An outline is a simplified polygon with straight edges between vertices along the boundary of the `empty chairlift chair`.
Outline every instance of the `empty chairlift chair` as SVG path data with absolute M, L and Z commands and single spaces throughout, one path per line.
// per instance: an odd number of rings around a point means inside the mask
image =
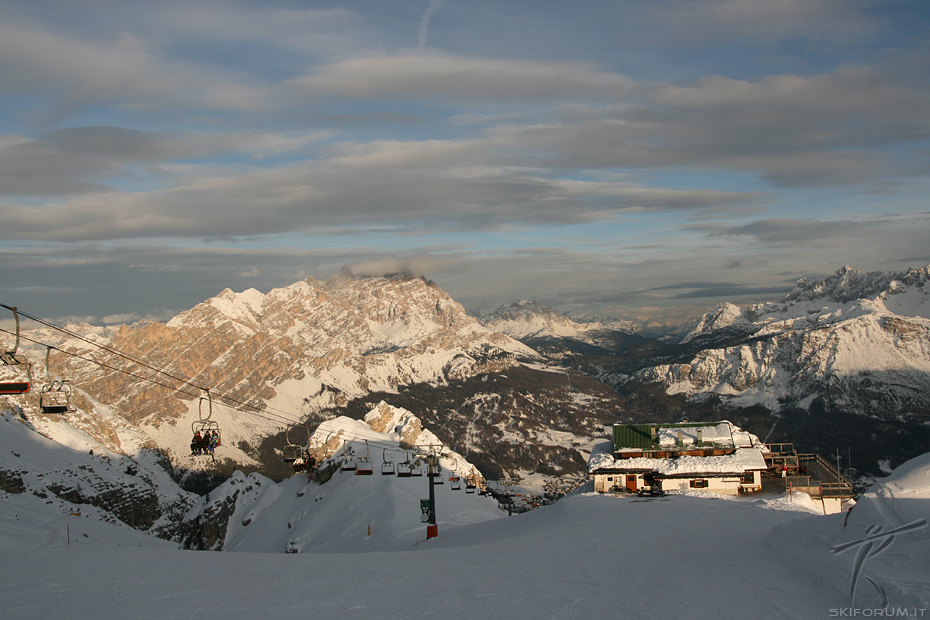
M 46 377 L 47 381 L 40 391 L 39 404 L 40 412 L 44 414 L 62 414 L 74 411 L 71 407 L 71 399 L 72 389 L 66 380 L 52 380 L 50 370 L 50 352 L 53 347 L 47 347 L 45 367 L 46 367 Z
M 73 411 L 70 405 L 72 387 L 65 381 L 54 381 L 43 386 L 40 396 L 39 401 L 40 412 L 44 414 L 63 414 Z
M 304 453 L 305 448 L 294 443 L 291 438 L 289 428 L 291 425 L 285 427 L 285 438 L 286 444 L 283 450 L 283 459 L 285 463 L 292 464 Z M 307 440 L 309 444 L 309 429 L 307 429 Z
M 373 466 L 369 455 L 368 444 L 366 439 L 366 456 L 358 459 L 356 468 L 355 475 L 373 475 Z
M 351 448 L 348 443 L 345 439 L 343 449 L 343 457 L 340 471 L 355 472 L 357 468 L 357 461 Z
M 31 365 L 22 357 L 17 354 L 20 338 L 20 327 L 18 310 L 14 307 L 2 305 L 13 312 L 15 321 L 15 342 L 13 348 L 8 351 L 0 349 L 0 360 L 3 366 L 18 367 L 15 371 L 0 380 L 0 395 L 18 395 L 28 393 L 31 388 Z
M 393 475 L 396 473 L 395 466 L 393 462 L 387 460 L 386 455 L 386 449 L 383 449 L 383 461 L 381 467 L 381 475 Z
M 412 477 L 412 470 L 409 455 L 407 452 L 406 455 L 405 461 L 397 464 L 396 473 L 397 477 Z

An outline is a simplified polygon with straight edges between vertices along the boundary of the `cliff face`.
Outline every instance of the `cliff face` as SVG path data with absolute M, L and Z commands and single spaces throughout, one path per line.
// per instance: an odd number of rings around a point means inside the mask
M 916 269 L 903 274 L 857 272 L 846 267 L 821 282 L 802 281 L 782 302 L 757 305 L 744 310 L 727 303 L 704 316 L 683 342 L 707 345 L 687 362 L 657 365 L 634 373 L 632 380 L 664 383 L 669 394 L 714 394 L 742 404 L 763 404 L 773 409 L 786 405 L 806 406 L 819 397 L 838 407 L 864 414 L 888 411 L 904 414 L 930 410 L 930 291 L 928 268 Z M 714 341 L 731 341 L 736 337 L 742 341 L 732 346 L 714 347 Z
M 311 279 L 263 294 L 252 289 L 237 294 L 229 289 L 164 323 L 149 322 L 125 326 L 99 337 L 101 343 L 164 371 L 159 374 L 126 358 L 107 353 L 74 339 L 61 347 L 104 364 L 104 368 L 73 356 L 54 357 L 58 368 L 95 401 L 105 404 L 113 413 L 143 428 L 178 463 L 189 451 L 191 421 L 199 419 L 202 393 L 195 386 L 209 386 L 214 400 L 213 418 L 223 429 L 224 455 L 239 463 L 256 462 L 240 442 L 257 445 L 265 435 L 280 431 L 284 425 L 376 391 L 396 391 L 398 386 L 415 383 L 443 384 L 446 380 L 509 368 L 519 358 L 535 358 L 534 350 L 478 324 L 461 306 L 434 284 L 419 278 L 338 276 L 324 283 Z

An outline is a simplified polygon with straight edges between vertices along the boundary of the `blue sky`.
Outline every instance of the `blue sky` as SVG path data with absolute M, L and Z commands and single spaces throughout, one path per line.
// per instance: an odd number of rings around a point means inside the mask
M 923 1 L 758 0 L 531 2 L 468 1 L 56 2 L 0 3 L 0 302 L 45 317 L 83 317 L 102 322 L 168 317 L 228 288 L 269 290 L 311 276 L 324 280 L 345 267 L 361 275 L 407 269 L 432 279 L 468 308 L 488 310 L 516 298 L 531 298 L 566 311 L 674 322 L 726 301 L 744 304 L 780 298 L 799 277 L 822 277 L 847 264 L 865 270 L 898 270 L 930 264 L 930 160 L 930 5 Z

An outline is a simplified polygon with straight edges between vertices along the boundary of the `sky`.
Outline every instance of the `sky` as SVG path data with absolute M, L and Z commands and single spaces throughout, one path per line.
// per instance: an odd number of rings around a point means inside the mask
M 891 271 L 930 265 L 930 27 L 930 5 L 921 0 L 750 0 L 584 1 L 397 0 L 140 2 L 0 1 L 0 302 L 46 318 L 77 317 L 103 324 L 168 318 L 226 289 L 267 291 L 311 276 L 323 280 L 346 268 L 359 275 L 407 271 L 430 278 L 468 309 L 485 311 L 521 297 L 579 314 L 673 322 L 703 313 L 722 301 L 744 304 L 780 299 L 800 277 L 823 277 L 846 265 L 863 270 Z

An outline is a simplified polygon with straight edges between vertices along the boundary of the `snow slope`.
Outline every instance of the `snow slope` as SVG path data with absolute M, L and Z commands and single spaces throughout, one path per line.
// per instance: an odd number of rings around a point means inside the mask
M 402 477 L 381 474 L 382 463 L 415 462 L 426 452 L 440 454 L 443 484 L 435 486 L 438 525 L 443 529 L 503 517 L 496 501 L 476 493 L 465 493 L 464 481 L 469 475 L 479 476 L 476 469 L 460 455 L 446 447 L 408 411 L 382 403 L 373 408 L 362 422 L 341 416 L 321 424 L 311 436 L 306 447 L 322 471 L 334 472 L 324 483 L 300 474 L 277 484 L 256 472 L 246 476 L 239 472 L 201 499 L 185 517 L 186 547 L 232 551 L 272 552 L 343 551 L 354 548 L 363 539 L 366 550 L 395 550 L 412 548 L 422 535 L 420 500 L 429 498 L 428 476 Z M 347 458 L 369 460 L 374 472 L 370 476 L 340 469 Z M 460 479 L 459 489 L 453 491 L 450 479 L 454 472 Z M 204 537 L 198 530 L 216 530 L 216 536 Z M 476 484 L 484 481 L 477 477 L 473 478 Z
M 58 515 L 77 513 L 86 518 L 114 523 L 128 530 L 132 527 L 162 535 L 170 535 L 178 522 L 194 502 L 195 495 L 181 490 L 160 463 L 158 453 L 142 448 L 131 457 L 108 449 L 85 433 L 62 420 L 43 420 L 40 433 L 34 425 L 8 410 L 0 413 L 0 489 L 5 490 L 5 502 L 32 509 L 40 505 Z
M 420 618 L 587 618 L 591 617 L 652 618 L 829 618 L 831 609 L 848 607 L 847 583 L 852 559 L 831 554 L 829 548 L 842 526 L 842 517 L 821 517 L 797 511 L 777 510 L 758 501 L 724 500 L 680 495 L 664 500 L 641 501 L 583 494 L 524 515 L 455 528 L 404 552 L 369 551 L 363 538 L 347 553 L 254 554 L 193 552 L 129 547 L 67 546 L 60 540 L 43 548 L 13 549 L 6 538 L 0 541 L 6 552 L 0 572 L 5 592 L 0 604 L 5 619 L 49 617 L 63 614 L 78 618 L 179 618 L 232 619 L 261 617 Z M 896 556 L 912 573 L 896 595 L 900 604 L 927 606 L 927 558 Z M 879 573 L 888 564 L 883 556 L 873 559 L 868 570 Z M 83 535 L 72 525 L 72 535 Z
M 854 556 L 830 551 L 833 546 L 862 537 L 873 522 L 868 495 L 850 515 L 818 516 L 803 498 L 770 497 L 729 499 L 692 494 L 645 500 L 581 493 L 531 513 L 440 530 L 440 537 L 400 551 L 382 552 L 365 535 L 345 542 L 341 553 L 210 553 L 153 548 L 123 537 L 113 526 L 73 518 L 68 547 L 62 520 L 27 521 L 33 514 L 5 503 L 0 514 L 1 581 L 0 614 L 8 620 L 59 616 L 106 619 L 195 618 L 233 620 L 259 617 L 420 618 L 553 618 L 716 619 L 720 618 L 807 619 L 876 614 L 877 593 L 863 580 L 854 603 L 849 602 Z M 926 528 L 899 535 L 887 549 L 865 561 L 861 574 L 882 585 L 899 617 L 920 617 L 930 605 L 930 531 Z M 878 498 L 886 490 L 915 502 L 911 509 L 892 508 L 901 519 L 930 513 L 927 481 L 930 476 L 930 454 L 906 464 L 874 489 Z

